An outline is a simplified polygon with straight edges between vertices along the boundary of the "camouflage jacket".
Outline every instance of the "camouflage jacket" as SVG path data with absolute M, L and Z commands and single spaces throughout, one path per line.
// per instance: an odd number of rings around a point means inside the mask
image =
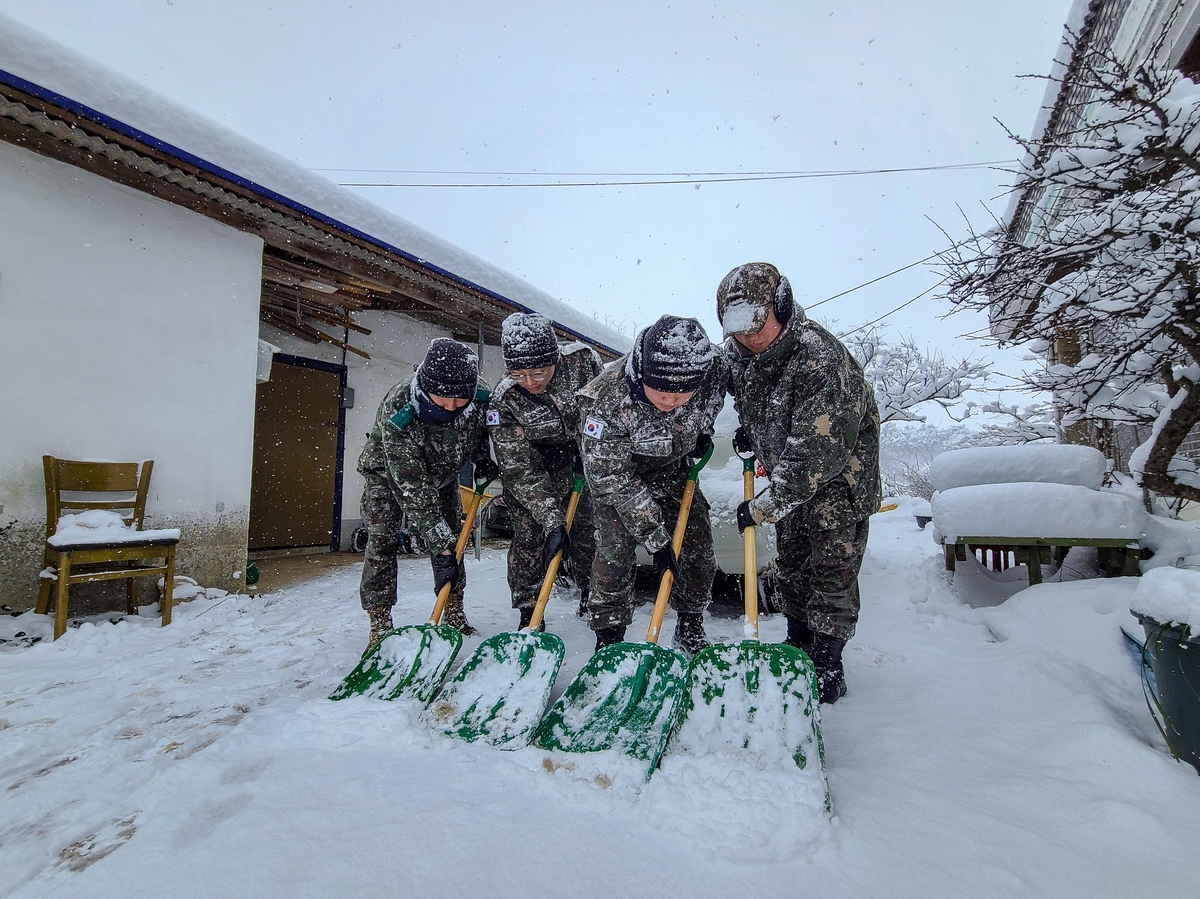
M 700 434 L 712 435 L 716 417 L 723 406 L 728 376 L 723 356 L 718 353 L 703 383 L 688 403 L 666 414 L 630 395 L 626 377 L 627 355 L 610 364 L 579 393 L 585 418 L 582 454 L 587 485 L 594 503 L 612 506 L 631 535 L 653 553 L 669 543 L 674 522 L 664 522 L 658 499 L 682 494 L 691 455 Z
M 439 489 L 456 482 L 463 465 L 489 456 L 484 423 L 489 391 L 480 379 L 475 400 L 451 423 L 426 425 L 419 420 L 413 389 L 415 375 L 394 386 L 382 401 L 358 462 L 359 472 L 388 478 L 398 503 L 434 555 L 453 546 L 458 536 L 442 517 Z
M 769 486 L 750 503 L 751 514 L 758 523 L 774 523 L 803 506 L 809 529 L 826 530 L 860 521 L 878 510 L 881 494 L 879 461 L 880 421 L 873 388 L 865 378 L 860 364 L 834 335 L 797 312 L 775 344 L 759 355 L 751 355 L 731 337 L 722 347 L 730 370 L 731 388 L 741 424 L 750 437 L 756 455 L 770 475 Z
M 581 432 L 578 391 L 600 372 L 601 364 L 598 354 L 585 344 L 576 342 L 562 346 L 554 375 L 543 394 L 532 395 L 508 378 L 502 380 L 492 395 L 487 422 L 505 493 L 523 506 L 543 529 L 549 530 L 565 524 L 565 509 L 562 498 L 570 483 Z

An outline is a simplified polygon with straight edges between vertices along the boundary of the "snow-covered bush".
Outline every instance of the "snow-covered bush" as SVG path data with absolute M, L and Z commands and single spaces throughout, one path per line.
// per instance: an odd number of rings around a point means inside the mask
M 958 307 L 989 311 L 1044 355 L 1044 364 L 1027 379 L 1029 388 L 1052 391 L 1065 429 L 1099 423 L 1153 425 L 1152 436 L 1130 464 L 1144 486 L 1163 494 L 1200 500 L 1200 470 L 1177 450 L 1200 417 L 1200 174 L 1200 86 L 1172 70 L 1145 65 L 1132 70 L 1110 53 L 1081 53 L 1071 84 L 1084 87 L 1083 108 L 1069 109 L 1064 121 L 1081 112 L 1075 125 L 1049 131 L 1038 146 L 1017 138 L 1030 160 L 1018 174 L 1014 189 L 1038 204 L 1028 233 L 1001 226 L 970 238 L 943 256 L 948 282 L 947 297 Z

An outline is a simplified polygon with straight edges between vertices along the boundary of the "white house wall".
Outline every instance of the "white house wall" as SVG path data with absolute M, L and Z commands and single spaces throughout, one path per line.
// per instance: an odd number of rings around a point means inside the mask
M 261 338 L 281 348 L 283 354 L 347 365 L 347 386 L 355 391 L 354 407 L 346 410 L 344 460 L 342 485 L 342 548 L 347 547 L 351 531 L 360 524 L 359 506 L 364 483 L 356 467 L 367 434 L 373 425 L 378 406 L 390 388 L 410 374 L 423 358 L 432 338 L 451 336 L 448 330 L 402 314 L 369 310 L 355 314 L 355 321 L 373 332 L 369 336 L 350 332 L 349 339 L 352 345 L 369 353 L 371 358 L 365 359 L 329 344 L 312 344 L 264 323 L 261 327 Z M 481 369 L 485 381 L 493 387 L 503 375 L 502 357 L 498 347 L 484 346 Z
M 262 240 L 66 164 L 0 142 L 0 364 L 4 372 L 0 403 L 0 598 L 12 609 L 29 608 L 35 595 L 45 528 L 42 454 L 73 458 L 155 461 L 147 517 L 149 525 L 181 527 L 180 570 L 208 585 L 234 589 L 244 569 L 250 487 Z

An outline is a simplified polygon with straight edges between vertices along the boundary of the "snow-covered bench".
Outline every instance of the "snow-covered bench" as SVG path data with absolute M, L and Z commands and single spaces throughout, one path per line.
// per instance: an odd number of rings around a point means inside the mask
M 1140 504 L 1126 495 L 1099 489 L 1105 470 L 1105 458 L 1093 448 L 1067 445 L 1037 445 L 1033 446 L 976 448 L 945 453 L 935 458 L 930 472 L 936 491 L 931 504 L 936 538 L 944 548 L 946 570 L 954 570 L 956 561 L 965 561 L 967 551 L 990 551 L 994 561 L 1011 553 L 1017 562 L 1026 564 L 1030 585 L 1041 582 L 1041 565 L 1061 561 L 1071 546 L 1098 547 L 1102 564 L 1111 575 L 1136 576 L 1146 515 Z

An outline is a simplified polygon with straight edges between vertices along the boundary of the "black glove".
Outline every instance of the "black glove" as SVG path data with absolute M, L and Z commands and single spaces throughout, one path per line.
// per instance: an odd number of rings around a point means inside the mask
M 711 435 L 701 433 L 698 437 L 695 446 L 689 455 L 695 459 L 701 459 L 713 446 Z
M 740 534 L 748 527 L 755 527 L 756 524 L 751 514 L 749 506 L 750 501 L 746 500 L 739 504 L 736 512 L 737 524 Z
M 474 477 L 477 482 L 483 482 L 493 480 L 498 476 L 500 472 L 497 463 L 490 458 L 485 458 L 474 463 Z
M 740 426 L 735 431 L 732 442 L 735 452 L 744 455 L 748 454 L 752 452 L 752 445 L 749 437 L 744 428 Z
M 565 525 L 561 525 L 547 532 L 542 551 L 542 562 L 543 570 L 547 570 L 555 554 L 561 550 L 565 558 L 571 554 L 571 541 Z
M 434 556 L 432 561 L 435 583 L 435 592 L 440 592 L 443 586 L 448 583 L 452 592 L 457 587 L 460 573 L 458 561 L 453 552 L 446 553 Z
M 660 581 L 665 571 L 670 570 L 674 576 L 678 576 L 678 560 L 671 545 L 669 543 L 661 549 L 652 554 L 655 567 L 656 579 Z

